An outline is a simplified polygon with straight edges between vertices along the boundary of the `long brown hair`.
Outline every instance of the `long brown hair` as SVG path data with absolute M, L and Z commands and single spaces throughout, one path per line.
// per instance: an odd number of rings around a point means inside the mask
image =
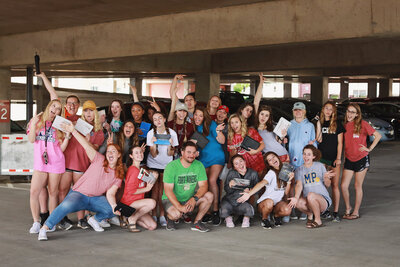
M 228 142 L 229 144 L 232 142 L 234 134 L 235 134 L 231 126 L 231 121 L 233 118 L 237 118 L 240 120 L 241 124 L 241 131 L 240 133 L 243 139 L 247 135 L 248 129 L 246 123 L 244 122 L 244 118 L 236 113 L 230 116 L 228 120 Z
M 106 150 L 107 152 L 108 147 L 113 146 L 114 146 L 117 151 L 118 151 L 120 155 L 117 161 L 117 163 L 115 169 L 115 177 L 119 179 L 124 179 L 124 173 L 125 175 L 124 168 L 122 161 L 122 155 L 121 148 L 116 144 L 108 144 Z M 109 163 L 108 161 L 106 157 L 103 163 L 104 170 L 107 174 L 108 172 Z
M 320 113 L 320 118 L 321 126 L 323 125 L 326 120 L 325 116 L 323 111 L 326 105 L 331 105 L 333 110 L 332 113 L 330 120 L 329 131 L 329 133 L 335 133 L 337 129 L 337 108 L 334 102 L 332 101 L 327 101 L 323 106 Z
M 359 105 L 355 103 L 350 103 L 347 108 L 347 110 L 350 106 L 355 108 L 357 113 L 357 115 L 354 119 L 354 133 L 359 134 L 361 131 L 361 127 L 362 115 L 361 110 Z M 345 116 L 345 123 L 348 123 L 347 118 L 347 116 Z
M 188 113 L 185 109 L 186 113 L 186 115 L 183 121 L 183 134 L 184 138 L 183 142 L 186 142 L 188 138 L 187 135 L 187 123 Z M 172 125 L 172 128 L 177 134 L 178 135 L 177 124 L 177 111 L 178 111 L 177 109 L 174 113 L 174 117 Z M 179 135 L 178 137 L 178 141 L 179 139 Z
M 266 129 L 268 132 L 272 132 L 274 128 L 273 126 L 272 113 L 272 108 L 270 106 L 262 105 L 259 109 L 257 114 L 257 118 L 255 124 L 255 128 L 258 129 L 260 125 L 259 118 L 260 113 L 263 111 L 268 111 L 269 113 L 269 117 L 266 123 Z
M 131 146 L 135 146 L 139 145 L 139 140 L 136 127 L 134 121 L 132 120 L 128 120 L 123 123 L 122 127 L 120 127 L 118 135 L 118 144 L 121 148 L 122 149 L 125 145 L 125 141 L 124 128 L 127 123 L 132 123 L 133 127 L 134 127 L 134 131 L 131 137 L 129 137 L 129 138 L 131 142 Z
M 219 101 L 219 105 L 218 106 L 222 105 L 222 101 L 220 97 L 216 95 L 212 95 L 214 96 L 211 96 L 207 104 L 207 111 L 211 110 L 210 109 L 210 102 L 213 97 L 217 97 Z
M 107 117 L 107 122 L 110 124 L 113 118 L 113 117 L 111 109 L 112 104 L 115 102 L 119 103 L 121 110 L 120 117 L 120 121 L 124 121 L 125 119 L 124 105 L 122 101 L 118 99 L 113 99 L 115 100 L 112 100 L 108 108 Z
M 196 107 L 194 113 L 198 110 L 202 112 L 203 114 L 203 120 L 202 124 L 203 126 L 203 130 L 202 135 L 206 137 L 209 135 L 210 131 L 210 127 L 212 120 L 208 112 L 208 110 L 203 107 Z M 195 127 L 197 126 L 195 125 L 194 125 Z
M 269 151 L 264 155 L 264 159 L 267 170 L 267 171 L 271 170 L 275 172 L 276 176 L 276 180 L 278 188 L 282 187 L 281 186 L 281 182 L 279 178 L 279 174 L 281 169 L 282 169 L 283 164 L 279 157 L 275 152 Z M 269 164 L 267 158 L 269 155 L 273 155 L 278 158 L 279 162 L 279 169 L 277 170 Z
M 248 119 L 247 119 L 243 117 L 244 121 L 245 122 L 247 127 L 253 127 L 255 124 L 256 119 L 255 118 L 255 107 L 253 103 L 243 103 L 239 108 L 237 112 L 240 116 L 242 116 L 242 112 L 247 106 L 252 107 L 252 113 Z

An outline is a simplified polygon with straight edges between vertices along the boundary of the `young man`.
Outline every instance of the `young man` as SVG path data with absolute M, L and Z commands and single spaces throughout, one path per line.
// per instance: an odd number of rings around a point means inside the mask
M 193 142 L 189 141 L 183 144 L 181 151 L 182 155 L 180 159 L 174 160 L 167 165 L 164 171 L 164 193 L 162 197 L 163 204 L 168 217 L 167 230 L 175 230 L 175 226 L 174 222 L 180 218 L 185 214 L 192 212 L 197 205 L 198 207 L 198 212 L 191 227 L 191 230 L 203 232 L 208 232 L 209 230 L 201 221 L 203 217 L 209 209 L 213 200 L 213 194 L 208 191 L 208 185 L 206 172 L 202 163 L 195 159 L 198 153 L 196 145 Z M 196 192 L 195 190 L 198 185 L 198 189 Z

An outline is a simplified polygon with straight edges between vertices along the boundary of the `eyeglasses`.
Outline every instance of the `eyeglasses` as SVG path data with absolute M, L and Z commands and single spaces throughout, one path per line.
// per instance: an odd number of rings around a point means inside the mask
M 78 102 L 68 102 L 65 104 L 70 105 L 78 105 Z
M 354 111 L 348 110 L 345 112 L 352 114 L 357 114 L 357 111 Z

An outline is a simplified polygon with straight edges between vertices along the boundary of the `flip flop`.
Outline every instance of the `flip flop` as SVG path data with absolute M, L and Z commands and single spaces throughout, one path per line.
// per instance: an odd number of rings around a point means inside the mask
M 136 233 L 141 231 L 140 229 L 136 228 L 136 224 L 128 224 L 128 225 L 127 227 L 129 232 Z
M 325 225 L 323 223 L 319 224 L 317 222 L 313 221 L 310 226 L 307 226 L 308 229 L 312 229 L 324 227 Z
M 349 215 L 347 219 L 350 220 L 355 220 L 360 218 L 360 215 L 356 214 L 358 215 L 354 214 L 350 214 L 352 215 Z

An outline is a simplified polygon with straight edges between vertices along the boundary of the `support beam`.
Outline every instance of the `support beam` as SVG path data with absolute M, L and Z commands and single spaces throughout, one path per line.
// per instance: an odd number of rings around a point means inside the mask
M 311 80 L 311 101 L 320 105 L 324 104 L 328 99 L 328 77 L 319 77 Z
M 283 80 L 285 81 L 283 87 L 284 85 L 283 90 L 283 97 L 286 98 L 291 98 L 292 94 L 292 84 L 288 82 L 292 80 L 290 80 L 286 78 Z
M 139 99 L 142 97 L 143 93 L 142 82 L 143 80 L 140 78 L 130 78 L 130 84 L 131 84 L 137 88 L 137 95 Z M 133 98 L 132 99 L 133 101 Z
M 349 84 L 348 80 L 346 80 L 342 79 L 340 83 L 340 99 L 347 99 L 349 96 Z
M 392 96 L 392 89 L 393 79 L 384 79 L 379 81 L 380 84 L 379 89 L 379 97 L 387 97 Z
M 11 82 L 11 73 L 9 69 L 1 69 L 0 67 L 0 100 L 10 100 Z M 6 134 L 10 133 L 10 122 L 0 122 L 0 133 L 2 134 Z M 9 114 L 6 114 L 11 117 L 11 106 L 9 112 Z M 4 113 L 0 114 L 0 115 L 4 115 L 2 114 Z
M 215 95 L 219 95 L 220 85 L 220 75 L 215 73 L 196 73 L 195 78 L 196 76 L 196 92 L 195 90 L 196 100 L 199 101 L 208 102 L 211 96 Z
M 368 98 L 373 98 L 377 97 L 377 80 L 373 79 L 369 79 L 371 80 L 368 80 Z

